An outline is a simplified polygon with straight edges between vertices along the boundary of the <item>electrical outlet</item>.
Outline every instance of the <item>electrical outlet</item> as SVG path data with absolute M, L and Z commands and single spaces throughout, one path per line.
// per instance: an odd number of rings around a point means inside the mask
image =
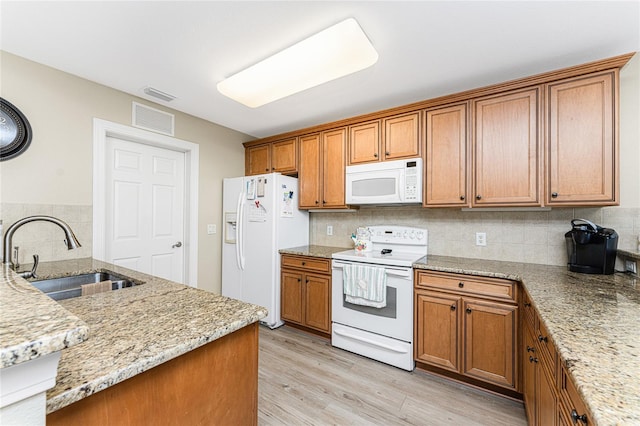
M 207 227 L 207 234 L 211 235 L 212 234 L 216 234 L 217 230 L 217 228 L 215 224 L 208 224 Z
M 625 263 L 625 271 L 630 272 L 634 274 L 637 274 L 637 263 L 634 261 L 630 260 L 626 260 Z
M 482 232 L 477 232 L 476 235 L 476 245 L 479 246 L 486 246 L 487 244 L 486 233 Z
M 333 234 L 333 226 L 329 225 L 327 225 L 326 232 L 326 233 L 328 236 L 332 236 Z

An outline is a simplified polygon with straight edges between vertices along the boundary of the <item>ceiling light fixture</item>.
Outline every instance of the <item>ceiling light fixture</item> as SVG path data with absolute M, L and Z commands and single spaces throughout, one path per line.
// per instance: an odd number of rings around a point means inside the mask
M 377 62 L 378 54 L 355 19 L 349 18 L 310 37 L 218 83 L 217 88 L 220 93 L 247 106 L 255 108 L 304 90 L 367 68 Z

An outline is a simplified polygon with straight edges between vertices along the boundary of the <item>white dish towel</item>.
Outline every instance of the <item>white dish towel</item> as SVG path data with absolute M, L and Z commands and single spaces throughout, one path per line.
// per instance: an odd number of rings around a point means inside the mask
M 345 301 L 349 303 L 378 308 L 382 308 L 386 306 L 386 275 L 385 268 L 381 267 L 371 266 L 356 264 L 345 264 L 343 270 L 343 291 L 345 295 Z

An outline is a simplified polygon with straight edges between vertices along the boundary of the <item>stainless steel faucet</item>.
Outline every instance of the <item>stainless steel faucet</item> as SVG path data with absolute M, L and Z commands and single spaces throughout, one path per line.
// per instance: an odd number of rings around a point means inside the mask
M 23 218 L 12 224 L 5 232 L 3 244 L 3 264 L 10 264 L 10 268 L 15 270 L 15 266 L 11 259 L 11 251 L 13 234 L 22 226 L 28 223 L 38 221 L 45 221 L 53 223 L 59 226 L 65 232 L 65 238 L 64 242 L 69 250 L 81 247 L 81 246 L 68 224 L 61 220 L 51 216 L 38 215 Z M 20 274 L 25 278 L 35 277 L 38 261 L 37 255 L 34 255 L 34 266 L 32 270 Z

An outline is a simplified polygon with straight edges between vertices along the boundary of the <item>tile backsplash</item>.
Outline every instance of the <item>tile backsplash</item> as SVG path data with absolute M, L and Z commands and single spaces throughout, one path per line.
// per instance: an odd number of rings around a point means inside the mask
M 13 237 L 12 246 L 19 246 L 19 264 L 31 264 L 33 260 L 33 254 L 38 254 L 41 262 L 89 257 L 92 255 L 92 205 L 61 205 L 6 203 L 0 203 L 0 218 L 2 222 L 3 237 L 9 227 L 18 220 L 27 216 L 38 215 L 52 216 L 62 220 L 70 226 L 81 245 L 79 249 L 67 250 L 64 240 L 64 233 L 57 225 L 47 222 L 32 222 L 24 225 L 16 231 Z
M 619 235 L 618 248 L 637 252 L 640 229 L 640 208 L 622 208 L 618 207 L 553 209 L 549 211 L 464 211 L 457 209 L 424 209 L 419 206 L 407 207 L 362 207 L 359 211 L 340 213 L 311 213 L 310 228 L 310 244 L 353 248 L 350 236 L 357 226 L 368 225 L 400 225 L 422 227 L 428 230 L 428 254 L 555 265 L 566 265 L 567 257 L 564 234 L 571 229 L 570 220 L 576 218 L 588 219 L 601 226 L 615 229 Z M 487 246 L 475 246 L 475 232 L 486 232 Z M 326 236 L 326 225 L 333 225 L 333 236 Z

